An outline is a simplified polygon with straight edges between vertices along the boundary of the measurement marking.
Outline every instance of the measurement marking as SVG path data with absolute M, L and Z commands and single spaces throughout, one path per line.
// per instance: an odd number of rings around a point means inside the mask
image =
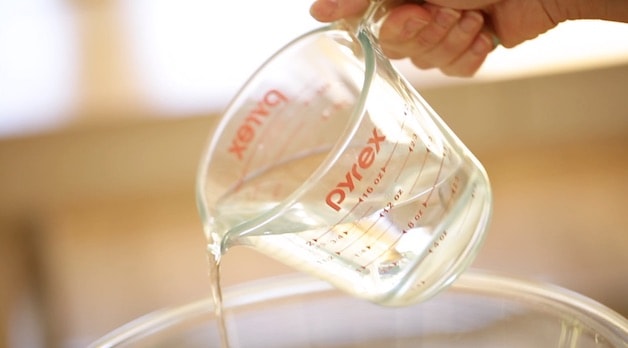
M 467 220 L 470 214 L 471 208 L 471 204 L 467 204 L 463 217 L 459 224 L 459 229 L 461 229 L 466 225 L 465 223 Z M 439 245 L 440 244 L 433 245 L 435 244 L 431 244 L 434 246 L 428 249 L 428 253 L 432 253 Z M 440 238 L 443 233 L 446 235 L 451 229 L 449 229 L 444 231 L 437 237 L 439 238 L 434 238 L 432 239 L 433 241 Z M 472 201 L 475 197 L 475 187 L 474 185 L 471 195 L 471 196 Z M 450 205 L 451 204 L 448 204 L 447 209 L 448 210 Z M 453 196 L 452 194 L 452 198 L 453 200 Z M 433 243 L 437 243 L 439 242 L 435 242 Z M 444 237 L 443 240 L 444 242 Z
M 397 175 L 395 178 L 394 182 L 396 183 L 398 182 L 401 175 L 404 171 L 410 157 L 414 151 L 414 148 L 415 144 L 413 139 L 412 145 L 409 149 L 408 153 L 407 153 L 403 163 L 401 166 L 400 170 L 399 170 Z M 413 138 L 416 137 L 416 134 L 413 134 Z
M 361 234 L 355 239 L 349 243 L 343 248 L 337 251 L 336 252 L 337 255 L 340 255 L 350 247 L 352 246 L 358 241 L 368 234 L 369 231 L 376 225 L 378 221 L 381 217 L 378 216 L 375 220 L 367 229 L 363 230 Z M 359 221 L 365 217 L 362 217 Z
M 276 164 L 281 157 L 290 147 L 286 145 L 293 141 L 303 139 L 305 138 L 296 136 L 301 132 L 312 128 L 306 127 L 306 122 L 309 121 L 316 123 L 321 121 L 325 121 L 331 117 L 330 108 L 335 111 L 340 110 L 342 106 L 340 102 L 336 102 L 329 107 L 321 111 L 319 118 L 299 117 L 300 122 L 298 122 L 292 131 L 285 131 L 280 133 L 286 135 L 286 140 L 283 144 L 278 146 L 280 150 L 271 162 Z M 305 102 L 301 103 L 294 103 L 296 110 L 292 111 L 292 115 L 297 115 L 308 114 L 307 109 L 309 109 L 311 105 L 311 100 L 325 94 L 331 87 L 331 83 L 326 83 L 314 91 L 314 95 L 306 98 Z M 298 97 L 303 95 L 310 89 L 306 87 L 297 93 Z
M 374 241 L 370 244 L 376 244 L 382 237 L 386 235 L 389 229 L 394 226 L 394 222 L 391 220 L 387 220 L 391 222 L 390 223 L 388 227 L 382 231 L 378 237 L 374 239 Z M 390 248 L 390 246 L 385 249 L 385 250 L 389 250 Z
M 260 136 L 258 141 L 249 154 L 249 155 L 243 163 L 239 178 L 235 186 L 234 191 L 238 191 L 244 182 L 254 159 L 265 160 L 262 155 L 259 159 L 256 154 L 260 148 L 265 144 L 265 140 L 270 138 L 272 142 L 276 139 L 267 136 L 268 132 L 274 129 L 279 129 L 273 125 L 280 120 L 284 120 L 285 119 L 280 117 L 289 109 L 291 105 L 296 105 L 305 106 L 307 105 L 300 105 L 299 100 L 299 96 L 305 95 L 307 91 L 311 90 L 310 84 L 305 84 L 304 87 L 295 94 L 296 97 L 292 96 L 288 100 L 286 106 L 274 112 L 269 112 L 269 118 L 261 131 Z M 316 91 L 317 95 L 324 92 L 327 88 L 327 85 L 320 88 Z M 285 127 L 279 127 L 280 130 Z M 295 138 L 291 136 L 288 139 Z M 278 156 L 274 156 L 277 157 L 272 161 L 275 161 Z M 294 100 L 291 98 L 297 98 Z M 309 105 L 309 100 L 307 102 Z
M 355 243 L 365 236 L 377 223 L 377 222 L 386 215 L 380 214 L 370 226 L 365 230 L 364 230 L 360 236 L 348 244 L 343 248 L 335 252 L 338 255 L 340 255 Z M 389 165 L 399 145 L 399 139 L 394 144 L 392 148 L 381 169 L 380 173 L 385 172 Z M 354 210 L 360 204 L 365 201 L 365 197 L 364 199 L 361 195 L 357 202 L 350 210 L 350 212 Z M 406 119 L 404 119 L 400 126 L 399 131 L 400 133 L 404 131 Z M 379 235 L 375 240 L 376 241 L 380 239 L 392 225 L 392 224 Z M 400 169 L 400 173 L 404 168 L 408 160 L 409 154 L 408 154 L 405 161 L 403 165 Z M 331 228 L 324 233 L 321 237 L 325 235 L 331 231 Z M 367 215 L 365 214 L 357 220 L 359 221 Z M 395 180 L 397 182 L 400 174 L 399 174 Z M 341 219 L 342 222 L 348 214 Z M 404 112 L 404 115 L 407 116 L 407 112 Z M 373 207 L 370 207 L 369 210 L 370 211 Z M 366 247 L 370 249 L 370 246 L 366 246 Z M 398 139 L 402 138 L 399 135 Z
M 354 208 L 353 208 L 339 220 L 335 223 L 330 226 L 327 230 L 317 237 L 316 238 L 312 238 L 311 241 L 313 241 L 316 243 L 321 239 L 324 237 L 329 233 L 337 226 L 341 224 L 351 213 L 355 207 L 354 205 Z M 357 221 L 361 220 L 362 219 L 369 214 L 372 208 L 371 206 L 363 215 L 359 217 Z
M 438 171 L 434 182 L 424 202 L 422 203 L 424 207 L 427 207 L 429 201 L 437 185 L 443 169 L 445 159 L 447 156 L 447 149 L 444 145 L 443 148 L 443 154 L 440 162 Z
M 413 192 L 417 184 L 420 177 L 421 177 L 424 170 L 431 151 L 426 147 L 425 155 L 421 164 L 420 167 L 418 174 L 417 174 L 409 192 Z
M 387 168 L 392 158 L 396 151 L 396 149 L 399 144 L 399 140 L 397 140 L 394 144 L 389 156 L 388 157 L 385 162 L 383 166 Z M 405 127 L 405 118 L 404 120 L 400 126 L 400 133 Z M 407 115 L 407 112 L 404 112 L 404 115 Z
M 398 171 L 398 173 L 394 180 L 395 183 L 397 183 L 406 166 L 410 156 L 413 151 L 416 144 L 416 140 L 417 136 L 416 133 L 413 132 L 412 136 L 411 145 L 405 159 L 403 163 Z M 406 119 L 404 117 L 404 120 L 401 125 L 400 130 L 400 134 L 404 130 L 405 126 Z M 408 117 L 408 112 L 404 110 L 404 116 Z M 398 143 L 398 141 L 395 145 L 395 150 Z M 394 148 L 393 151 L 394 153 Z
M 368 267 L 396 246 L 400 241 L 403 236 L 408 232 L 404 229 L 394 241 L 381 253 L 372 258 L 368 263 L 361 265 L 362 270 Z M 459 180 L 459 178 L 455 176 L 453 183 L 451 184 L 452 188 L 451 190 L 452 194 L 449 198 L 445 203 L 445 208 L 440 216 L 442 218 L 450 209 L 454 199 L 457 192 L 457 183 Z M 471 204 L 468 204 L 465 210 L 464 216 L 462 222 L 461 220 L 460 226 L 464 226 L 464 223 L 468 218 L 471 208 Z M 432 240 L 436 240 L 440 238 L 443 234 L 447 234 L 448 229 L 444 231 L 435 236 Z M 432 247 L 426 249 L 427 253 L 433 252 L 434 248 L 432 243 Z M 474 199 L 475 197 L 475 186 L 471 194 L 471 198 Z
M 300 121 L 296 125 L 296 129 L 291 132 L 285 132 L 289 135 L 285 139 L 283 143 L 278 146 L 279 150 L 272 159 L 269 163 L 279 163 L 279 160 L 283 155 L 290 147 L 287 145 L 295 139 L 299 139 L 300 138 L 296 135 L 300 132 L 307 127 L 302 126 L 305 124 L 305 118 L 301 118 Z M 277 145 L 272 145 L 275 146 Z
M 460 180 L 458 176 L 455 176 L 452 183 L 450 184 L 451 190 L 451 194 L 448 200 L 443 203 L 445 203 L 444 205 L 445 207 L 442 211 L 439 217 L 439 220 L 448 212 L 455 197 L 457 192 L 457 185 L 459 180 Z M 423 206 L 427 208 L 427 205 L 423 204 Z M 456 187 L 456 189 L 452 188 Z
M 382 232 L 375 240 L 376 241 L 377 241 L 385 235 L 388 230 L 394 223 L 390 217 L 392 211 L 397 203 L 401 197 L 403 193 L 403 189 L 399 189 L 395 195 L 393 196 L 393 200 L 389 201 L 380 212 L 379 215 L 380 218 L 389 217 L 387 220 L 390 221 L 391 225 Z
M 361 265 L 361 269 L 365 269 L 371 265 L 391 250 L 395 245 L 399 243 L 399 242 L 403 236 L 404 233 L 400 233 L 393 243 L 392 243 L 385 249 L 380 253 L 371 259 L 368 263 Z
M 264 144 L 264 140 L 267 138 L 266 134 L 272 129 L 273 129 L 272 125 L 278 121 L 279 116 L 283 114 L 286 109 L 286 107 L 279 109 L 276 113 L 269 112 L 269 116 L 272 116 L 265 124 L 260 134 L 259 140 L 249 153 L 249 155 L 243 163 L 241 172 L 237 184 L 236 182 L 235 191 L 238 191 L 241 187 L 250 168 L 253 159 L 257 157 L 255 155 L 260 146 Z M 290 105 L 290 102 L 287 104 Z

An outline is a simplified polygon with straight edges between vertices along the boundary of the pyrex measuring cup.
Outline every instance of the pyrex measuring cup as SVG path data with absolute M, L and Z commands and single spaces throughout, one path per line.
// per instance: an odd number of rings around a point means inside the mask
M 382 20 L 391 1 L 373 1 L 367 14 L 358 25 L 338 22 L 301 36 L 276 53 L 252 76 L 227 109 L 214 134 L 201 164 L 198 181 L 198 202 L 210 247 L 216 253 L 223 253 L 234 245 L 246 245 L 304 272 L 314 275 L 355 296 L 386 305 L 401 305 L 426 299 L 450 284 L 471 262 L 483 239 L 491 211 L 491 196 L 487 175 L 477 160 L 413 88 L 398 74 L 379 48 L 377 41 L 378 22 Z

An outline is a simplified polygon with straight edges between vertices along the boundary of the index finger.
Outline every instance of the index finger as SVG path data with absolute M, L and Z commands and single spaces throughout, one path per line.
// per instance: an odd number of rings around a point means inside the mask
M 448 7 L 456 9 L 480 9 L 485 7 L 489 5 L 501 1 L 499 0 L 426 0 L 427 2 L 444 7 Z
M 330 22 L 345 18 L 349 18 L 362 15 L 367 9 L 369 4 L 369 0 L 316 0 L 312 5 L 310 9 L 310 14 L 317 20 L 323 22 Z

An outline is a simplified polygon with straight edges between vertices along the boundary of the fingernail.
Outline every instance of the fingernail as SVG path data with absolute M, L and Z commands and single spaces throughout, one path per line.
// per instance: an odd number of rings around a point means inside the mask
M 453 9 L 447 8 L 442 8 L 438 10 L 438 11 L 435 17 L 435 22 L 439 25 L 444 27 L 448 27 L 452 25 L 456 21 L 460 18 L 461 14 L 459 11 Z
M 495 34 L 492 34 L 491 37 L 491 41 L 493 48 L 495 48 L 500 45 L 501 45 L 501 41 L 499 37 Z
M 406 39 L 414 37 L 418 32 L 420 29 L 424 27 L 428 23 L 424 20 L 423 20 L 416 18 L 412 18 L 407 20 L 404 24 L 403 30 L 402 31 L 400 35 L 404 38 Z
M 494 47 L 493 44 L 492 39 L 488 37 L 488 35 L 484 33 L 481 33 L 476 39 L 473 43 L 471 47 L 471 51 L 476 54 L 479 55 L 484 55 L 491 51 Z
M 480 13 L 473 11 L 467 11 L 464 15 L 459 23 L 460 29 L 467 33 L 473 33 L 477 31 L 481 27 L 483 23 L 483 17 Z

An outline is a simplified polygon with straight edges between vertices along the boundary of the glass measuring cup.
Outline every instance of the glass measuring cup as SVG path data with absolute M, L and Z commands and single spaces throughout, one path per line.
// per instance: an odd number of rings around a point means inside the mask
M 290 43 L 269 59 L 249 80 L 228 107 L 211 140 L 201 163 L 198 180 L 198 204 L 211 250 L 216 254 L 225 253 L 231 246 L 246 245 L 304 272 L 314 275 L 355 296 L 386 305 L 402 305 L 426 299 L 446 287 L 469 265 L 481 244 L 491 213 L 490 187 L 485 171 L 477 160 L 406 80 L 399 75 L 381 51 L 377 42 L 378 27 L 392 1 L 373 1 L 365 17 L 356 25 L 343 21 L 309 32 Z

